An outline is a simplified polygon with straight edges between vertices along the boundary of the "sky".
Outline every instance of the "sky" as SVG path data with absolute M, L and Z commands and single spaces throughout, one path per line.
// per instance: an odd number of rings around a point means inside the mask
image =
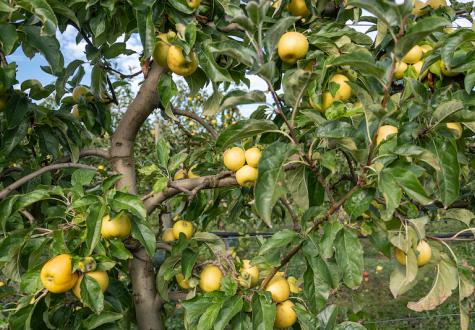
M 54 77 L 42 71 L 41 66 L 49 65 L 39 53 L 31 59 L 25 56 L 20 47 L 16 52 L 7 57 L 8 62 L 17 62 L 17 79 L 20 83 L 29 79 L 37 79 L 44 85 L 54 82 Z M 76 45 L 76 38 L 77 30 L 70 26 L 63 33 L 57 32 L 57 37 L 60 43 L 62 52 L 65 59 L 65 65 L 70 62 L 76 59 L 81 59 L 87 62 L 84 53 L 86 42 L 82 41 Z M 137 35 L 133 35 L 127 42 L 127 48 L 135 51 L 137 53 L 129 56 L 122 55 L 115 60 L 115 64 L 117 65 L 117 69 L 124 73 L 130 73 L 140 70 L 139 61 L 139 54 L 142 49 L 141 43 Z M 251 75 L 247 77 L 251 80 L 251 89 L 266 91 L 267 87 L 265 82 L 257 76 Z M 241 114 L 246 117 L 250 115 L 257 105 L 240 106 Z M 90 67 L 86 65 L 85 68 L 86 74 L 82 82 L 85 86 L 90 84 Z M 137 92 L 142 76 L 136 78 L 131 80 L 133 90 Z M 469 27 L 470 25 L 469 21 L 464 20 L 455 22 L 459 25 Z M 355 29 L 361 32 L 365 32 L 368 28 L 367 26 L 354 26 Z M 474 0 L 463 0 L 460 2 L 468 2 Z M 374 33 L 369 35 L 374 38 Z M 179 79 L 176 75 L 174 79 Z M 365 16 L 369 13 L 363 13 Z M 401 2 L 402 0 L 396 1 Z

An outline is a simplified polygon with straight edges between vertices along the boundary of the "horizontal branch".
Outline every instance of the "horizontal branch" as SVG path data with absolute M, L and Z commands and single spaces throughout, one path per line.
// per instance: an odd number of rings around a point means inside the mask
M 172 181 L 172 186 L 167 187 L 165 190 L 159 193 L 155 193 L 149 194 L 149 198 L 144 201 L 145 208 L 149 214 L 160 204 L 164 201 L 184 191 L 193 191 L 196 187 L 201 187 L 201 189 L 205 189 L 236 186 L 237 182 L 230 172 L 224 172 L 214 176 L 206 176 L 197 178 Z
M 181 110 L 174 108 L 172 108 L 172 110 L 173 114 L 187 117 L 194 120 L 200 124 L 212 135 L 214 139 L 217 139 L 218 135 L 215 129 L 205 120 L 198 115 L 194 113 L 185 110 Z
M 88 169 L 97 171 L 97 169 L 93 166 L 83 164 L 75 163 L 60 163 L 58 164 L 54 164 L 43 167 L 34 172 L 31 173 L 19 179 L 8 186 L 0 192 L 0 201 L 6 197 L 13 191 L 20 187 L 24 184 L 37 177 L 47 172 L 65 168 L 71 168 Z
M 87 148 L 89 149 L 84 149 L 80 151 L 79 156 L 80 158 L 85 157 L 94 156 L 105 159 L 106 160 L 110 159 L 110 154 L 108 150 L 107 149 L 95 148 Z M 54 163 L 66 163 L 71 161 L 71 156 L 69 155 L 59 159 Z

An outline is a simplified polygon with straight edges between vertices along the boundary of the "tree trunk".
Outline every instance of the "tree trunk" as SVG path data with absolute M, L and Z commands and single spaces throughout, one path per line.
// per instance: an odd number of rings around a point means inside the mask
M 159 104 L 159 99 L 157 91 L 157 87 L 160 76 L 164 69 L 156 65 L 153 65 L 134 100 L 130 104 L 126 112 L 120 121 L 117 128 L 112 137 L 110 154 L 112 166 L 114 170 L 123 175 L 117 184 L 118 189 L 126 188 L 130 193 L 137 194 L 136 177 L 133 150 L 137 133 L 147 118 Z M 155 274 L 151 260 L 144 249 L 142 248 L 136 251 L 132 251 L 134 257 L 129 263 L 129 270 L 131 278 L 136 316 L 138 327 L 142 330 L 159 330 L 163 329 L 162 319 L 160 314 L 161 304 L 155 288 Z

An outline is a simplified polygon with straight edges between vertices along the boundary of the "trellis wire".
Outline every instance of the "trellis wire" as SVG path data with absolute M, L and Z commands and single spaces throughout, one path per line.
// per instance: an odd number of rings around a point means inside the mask
M 454 313 L 452 314 L 442 314 L 430 316 L 409 317 L 405 318 L 393 319 L 383 320 L 367 321 L 361 322 L 364 324 L 373 324 L 392 323 L 406 321 L 414 320 L 429 319 L 440 318 L 445 317 L 456 316 L 460 316 L 460 314 L 458 313 Z M 471 312 L 473 313 L 469 313 L 469 315 L 475 315 L 475 312 Z

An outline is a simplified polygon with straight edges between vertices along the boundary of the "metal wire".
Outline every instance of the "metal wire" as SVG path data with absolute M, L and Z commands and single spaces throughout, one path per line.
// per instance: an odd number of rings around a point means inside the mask
M 397 322 L 414 320 L 429 319 L 439 318 L 453 316 L 460 316 L 460 314 L 458 313 L 455 313 L 451 314 L 447 314 L 435 315 L 428 317 L 423 316 L 417 317 L 411 317 L 396 319 L 381 320 L 369 321 L 364 321 L 361 323 L 366 324 L 374 324 L 389 323 L 393 323 Z M 473 313 L 469 313 L 469 315 L 475 315 L 475 312 L 471 312 Z

